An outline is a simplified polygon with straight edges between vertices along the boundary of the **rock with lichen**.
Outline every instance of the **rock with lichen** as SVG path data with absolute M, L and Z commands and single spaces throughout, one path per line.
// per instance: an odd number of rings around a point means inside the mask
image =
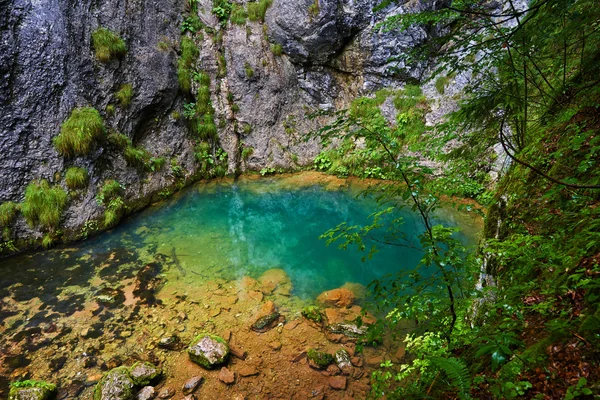
M 130 369 L 126 367 L 122 366 L 111 370 L 103 376 L 96 386 L 94 392 L 94 400 L 130 400 L 134 398 L 133 391 L 135 384 L 130 374 Z
M 11 383 L 8 399 L 11 400 L 49 400 L 56 391 L 56 386 L 47 382 L 30 380 Z
M 321 352 L 314 349 L 308 349 L 307 356 L 310 366 L 317 369 L 325 369 L 329 365 L 334 362 L 334 357 L 330 354 L 325 352 Z
M 130 375 L 133 381 L 136 386 L 146 386 L 153 382 L 158 380 L 162 374 L 162 370 L 158 367 L 148 362 L 137 362 L 130 368 Z
M 194 338 L 188 347 L 187 351 L 191 361 L 207 369 L 211 369 L 225 362 L 229 354 L 229 348 L 225 340 L 218 336 L 207 333 L 203 333 Z

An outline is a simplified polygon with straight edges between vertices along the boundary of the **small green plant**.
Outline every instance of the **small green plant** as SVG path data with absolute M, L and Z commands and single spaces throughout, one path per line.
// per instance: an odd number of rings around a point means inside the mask
M 310 362 L 316 366 L 321 369 L 325 369 L 329 365 L 334 362 L 334 358 L 331 354 L 323 352 L 318 351 L 314 349 L 309 349 L 307 353 L 307 357 Z
M 244 134 L 245 135 L 249 135 L 252 131 L 252 125 L 248 124 L 244 124 L 242 130 Z
M 71 167 L 66 170 L 65 176 L 65 181 L 68 188 L 72 190 L 81 189 L 85 188 L 87 186 L 89 178 L 87 170 L 85 168 L 75 167 Z
M 18 209 L 18 205 L 13 202 L 7 202 L 0 204 L 0 229 L 9 225 L 13 222 L 17 215 Z
M 198 16 L 196 15 L 191 15 L 187 17 L 186 17 L 182 23 L 181 28 L 181 33 L 183 34 L 187 32 L 194 34 L 198 32 L 204 28 L 205 26 L 200 20 Z
M 317 17 L 320 11 L 319 5 L 319 1 L 318 0 L 314 0 L 314 2 L 309 6 L 308 11 L 311 18 Z
M 131 84 L 127 83 L 128 84 L 123 84 L 120 88 L 115 94 L 122 108 L 128 107 L 130 105 L 133 94 L 133 88 Z
M 321 153 L 315 158 L 314 162 L 314 165 L 317 170 L 322 171 L 327 171 L 332 166 L 332 162 L 328 155 L 325 153 Z
M 120 195 L 123 192 L 124 188 L 117 180 L 113 179 L 108 179 L 110 180 L 106 180 L 96 196 L 96 199 L 99 205 L 106 205 L 109 200 Z
M 191 38 L 184 36 L 181 41 L 180 48 L 181 54 L 178 60 L 178 66 L 177 71 L 179 86 L 184 92 L 189 93 L 191 89 L 191 85 L 193 69 L 193 66 L 199 54 L 199 50 L 195 43 Z
M 435 87 L 438 93 L 442 95 L 445 93 L 445 89 L 448 84 L 449 84 L 450 80 L 451 79 L 447 76 L 440 76 L 436 79 L 435 83 Z
M 67 203 L 68 199 L 67 193 L 60 187 L 56 186 L 50 186 L 47 180 L 42 180 L 38 181 L 32 181 L 27 187 L 25 191 L 25 198 L 21 210 L 28 223 L 32 227 L 39 226 L 45 230 L 53 230 L 59 226 L 63 211 Z
M 193 80 L 202 86 L 206 86 L 209 87 L 211 82 L 210 77 L 206 72 L 202 71 L 194 71 L 192 74 Z
M 222 78 L 226 76 L 227 74 L 227 65 L 226 60 L 223 54 L 219 52 L 219 55 L 217 59 L 218 67 L 218 77 Z
M 226 0 L 213 0 L 213 7 L 212 12 L 217 18 L 223 26 L 226 25 L 227 21 L 228 21 L 233 7 L 232 3 Z
M 130 139 L 125 135 L 121 133 L 120 133 L 115 132 L 108 135 L 107 140 L 109 144 L 116 147 L 116 148 L 124 150 L 126 147 L 132 144 Z
M 100 61 L 105 63 L 122 56 L 126 54 L 127 48 L 124 41 L 115 33 L 105 28 L 99 28 L 92 33 L 92 44 L 95 52 L 96 58 Z
M 245 147 L 242 149 L 241 156 L 244 161 L 246 161 L 251 157 L 254 152 L 254 149 L 251 147 Z
M 272 53 L 276 56 L 281 56 L 283 53 L 283 49 L 281 45 L 279 44 L 271 44 L 270 47 Z
M 244 67 L 245 73 L 248 78 L 252 78 L 254 75 L 254 71 L 251 66 L 247 61 L 244 65 Z
M 248 19 L 253 22 L 264 22 L 265 17 L 267 9 L 272 5 L 272 0 L 261 0 L 257 2 L 248 2 L 247 7 Z
M 261 176 L 264 176 L 274 174 L 276 171 L 276 169 L 272 167 L 264 167 L 266 168 L 262 168 L 259 173 L 260 173 Z
M 104 218 L 104 223 L 105 227 L 111 227 L 117 224 L 126 208 L 124 201 L 121 196 L 124 188 L 119 182 L 113 179 L 108 179 L 103 185 L 96 196 L 97 203 L 106 207 Z
M 115 105 L 113 104 L 108 104 L 105 110 L 107 115 L 110 116 L 114 115 L 115 111 Z
M 243 6 L 238 4 L 233 4 L 230 16 L 230 20 L 233 24 L 240 25 L 244 25 L 248 16 L 247 12 Z
M 105 134 L 105 129 L 104 123 L 99 113 L 95 108 L 88 107 L 74 109 L 68 119 L 62 124 L 60 132 L 52 141 L 56 149 L 62 156 L 69 157 L 77 155 L 87 155 L 91 150 L 94 143 Z

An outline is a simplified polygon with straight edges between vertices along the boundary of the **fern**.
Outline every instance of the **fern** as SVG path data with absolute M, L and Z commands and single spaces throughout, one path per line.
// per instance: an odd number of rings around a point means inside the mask
M 452 357 L 448 358 L 440 357 L 431 357 L 430 361 L 432 365 L 442 370 L 450 380 L 454 388 L 458 390 L 461 399 L 469 399 L 470 385 L 471 382 L 469 370 L 462 360 Z

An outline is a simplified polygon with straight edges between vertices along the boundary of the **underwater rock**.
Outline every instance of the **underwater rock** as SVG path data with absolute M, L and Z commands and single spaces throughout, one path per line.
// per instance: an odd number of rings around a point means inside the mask
M 344 374 L 348 375 L 351 374 L 353 367 L 352 368 L 351 358 L 350 354 L 344 349 L 339 349 L 334 355 L 334 357 L 336 364 Z
M 115 307 L 121 304 L 125 301 L 125 295 L 121 290 L 112 288 L 105 287 L 99 290 L 96 294 L 95 298 L 98 303 L 110 308 Z
M 183 393 L 187 395 L 193 393 L 198 387 L 202 382 L 204 378 L 201 376 L 194 376 L 186 381 L 183 386 L 182 389 Z
M 152 304 L 156 303 L 155 295 L 162 287 L 162 280 L 158 276 L 162 270 L 161 264 L 154 262 L 144 266 L 136 275 L 135 286 L 133 291 L 133 295 L 139 298 L 143 304 Z
M 162 374 L 162 370 L 151 363 L 147 362 L 137 362 L 130 368 L 130 375 L 133 381 L 136 386 L 147 386 L 152 382 L 158 379 Z
M 230 353 L 235 357 L 242 360 L 245 360 L 247 356 L 247 352 L 244 350 L 232 344 L 229 344 Z
M 259 318 L 251 325 L 251 329 L 256 332 L 263 333 L 273 328 L 276 322 L 278 322 L 281 315 L 276 311 L 271 313 L 263 316 Z
M 321 352 L 314 349 L 309 349 L 307 353 L 307 357 L 309 362 L 309 364 L 312 368 L 319 369 L 323 369 L 327 368 L 330 364 L 334 362 L 334 357 L 330 354 L 325 352 Z
M 48 400 L 56 391 L 56 386 L 47 382 L 30 380 L 10 383 L 10 390 L 8 398 L 10 400 Z
M 178 336 L 174 335 L 171 335 L 173 336 L 164 337 L 160 339 L 158 343 L 158 347 L 161 348 L 169 350 L 178 350 L 183 347 L 183 345 L 180 340 Z
M 222 367 L 222 368 L 219 374 L 218 379 L 222 382 L 228 385 L 233 384 L 235 380 L 235 373 L 229 370 L 225 367 Z
M 248 377 L 258 375 L 259 372 L 256 366 L 252 365 L 244 365 L 238 370 L 238 374 L 242 377 Z
M 320 308 L 316 306 L 310 305 L 312 306 L 307 306 L 303 308 L 301 312 L 302 316 L 311 321 L 317 324 L 321 323 L 323 319 Z
M 134 398 L 133 394 L 134 382 L 130 374 L 129 368 L 121 366 L 123 367 L 118 367 L 111 370 L 106 374 L 103 377 L 96 386 L 94 392 L 94 400 L 130 400 Z
M 158 397 L 160 399 L 168 399 L 174 396 L 175 395 L 175 391 L 173 389 L 166 387 L 168 388 L 164 388 L 159 392 Z
M 350 338 L 358 338 L 364 335 L 365 331 L 357 327 L 357 325 L 348 323 L 336 323 L 338 324 L 333 324 L 326 326 L 326 332 L 332 334 L 338 334 L 343 335 Z
M 229 354 L 229 348 L 225 340 L 218 336 L 207 333 L 204 333 L 197 336 L 190 344 L 187 350 L 190 359 L 197 364 L 206 368 L 211 369 L 225 362 L 226 359 Z
M 274 294 L 278 294 L 286 296 L 290 295 L 292 290 L 292 286 L 291 279 L 283 269 L 271 269 L 264 272 L 258 279 L 261 286 L 261 291 L 266 295 Z
M 339 307 L 339 308 L 351 306 L 354 302 L 356 298 L 353 292 L 345 288 L 338 288 L 321 293 L 317 298 L 317 302 L 326 307 Z
M 136 400 L 149 400 L 153 399 L 155 395 L 155 391 L 154 387 L 150 386 L 145 386 L 137 393 Z
M 334 389 L 339 390 L 343 390 L 346 388 L 347 382 L 347 378 L 344 376 L 334 376 L 329 378 L 329 385 Z

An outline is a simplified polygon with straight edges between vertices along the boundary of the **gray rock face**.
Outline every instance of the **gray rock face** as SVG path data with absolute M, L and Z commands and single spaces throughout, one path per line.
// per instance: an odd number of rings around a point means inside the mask
M 185 119 L 177 116 L 183 113 L 183 104 L 195 101 L 179 91 L 177 76 L 177 50 L 181 37 L 180 24 L 186 14 L 184 0 L 136 0 L 132 2 L 104 2 L 61 0 L 0 0 L 0 201 L 22 202 L 27 183 L 42 178 L 65 188 L 64 170 L 72 165 L 87 168 L 90 178 L 87 188 L 71 199 L 64 213 L 61 225 L 66 241 L 76 238 L 86 222 L 103 218 L 104 208 L 95 199 L 105 179 L 117 179 L 125 188 L 123 198 L 133 211 L 147 204 L 153 196 L 177 183 L 170 169 L 171 159 L 182 167 L 187 180 L 200 168 L 194 158 L 195 140 Z M 247 21 L 246 26 L 231 25 L 223 29 L 211 12 L 213 0 L 198 0 L 199 18 L 213 31 L 195 39 L 201 53 L 195 66 L 211 76 L 211 97 L 218 129 L 218 145 L 228 153 L 228 172 L 274 168 L 291 169 L 310 164 L 321 149 L 317 140 L 305 141 L 305 135 L 327 121 L 305 119 L 307 110 L 344 108 L 356 97 L 385 86 L 401 86 L 406 79 L 420 76 L 425 68 L 420 65 L 400 65 L 391 59 L 427 38 L 427 32 L 417 29 L 402 32 L 380 32 L 375 25 L 387 16 L 410 11 L 405 5 L 389 7 L 376 13 L 372 11 L 377 0 L 276 0 L 267 12 L 265 23 Z M 165 157 L 166 166 L 155 172 L 145 172 L 127 164 L 122 153 L 101 142 L 86 156 L 64 158 L 55 151 L 52 140 L 75 107 L 92 106 L 99 111 L 109 132 L 122 132 L 138 147 L 146 149 L 153 157 Z M 124 39 L 128 50 L 122 57 L 103 64 L 96 59 L 91 41 L 92 33 L 99 27 L 106 27 Z M 45 232 L 28 226 L 20 215 L 11 227 L 11 241 L 21 239 L 19 249 L 24 251 L 30 238 L 40 239 Z M 120 107 L 115 94 L 123 84 L 132 84 L 133 95 L 129 107 Z M 278 57 L 271 50 L 271 43 L 281 44 L 284 54 Z M 429 0 L 411 6 L 420 8 L 436 3 Z M 225 60 L 226 71 L 219 71 L 220 60 Z M 114 106 L 114 112 L 106 112 L 109 105 Z

